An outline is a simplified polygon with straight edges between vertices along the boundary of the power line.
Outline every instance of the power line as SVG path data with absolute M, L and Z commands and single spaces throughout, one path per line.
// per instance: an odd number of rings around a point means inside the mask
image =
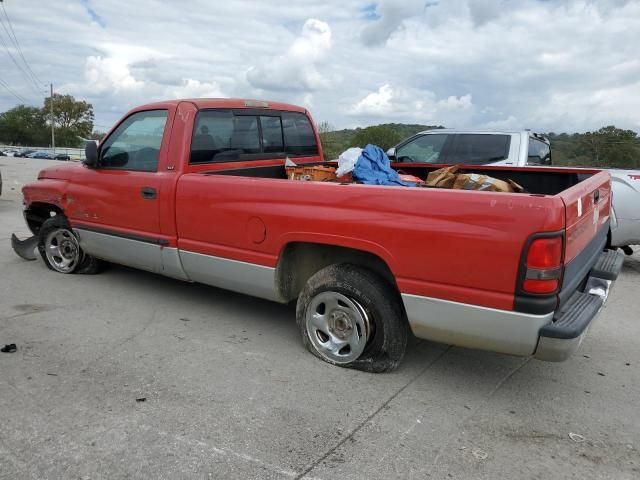
M 0 39 L 7 53 L 22 75 L 28 80 L 27 84 L 36 94 L 39 98 L 43 93 L 36 82 L 25 70 L 17 61 L 13 54 L 11 52 L 3 36 L 0 31 Z M 0 22 L 3 28 L 7 34 L 11 38 L 1 16 L 0 18 Z
M 22 66 L 19 64 L 9 49 L 3 35 L 0 32 L 0 39 L 7 53 L 22 75 L 28 80 L 27 85 L 31 88 L 36 92 L 38 96 L 42 95 L 42 92 L 40 92 L 34 79 L 32 79 Z M 3 28 L 7 31 L 4 24 L 0 16 L 0 22 Z
M 21 103 L 25 104 L 29 103 L 26 99 L 21 96 L 14 91 L 9 86 L 4 80 L 0 79 L 0 86 L 4 87 L 8 92 L 12 95 Z
M 27 61 L 23 53 L 14 30 L 10 19 L 6 10 L 4 6 L 4 2 L 0 2 L 0 5 L 6 18 L 10 30 L 12 35 L 12 39 L 28 71 L 32 77 L 38 85 L 44 85 L 44 83 L 38 78 Z
M 26 76 L 26 78 L 32 82 L 34 81 L 24 72 L 24 71 L 13 56 L 8 48 L 3 36 L 1 35 L 0 34 L 0 39 L 5 48 L 5 49 L 7 53 L 10 57 L 13 62 L 22 74 Z M 33 85 L 32 83 L 27 83 L 28 86 L 34 90 L 37 94 L 39 97 L 42 93 L 36 89 Z

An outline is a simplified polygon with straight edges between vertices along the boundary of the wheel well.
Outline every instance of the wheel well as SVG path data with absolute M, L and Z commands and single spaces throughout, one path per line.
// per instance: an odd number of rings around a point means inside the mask
M 277 287 L 282 299 L 288 302 L 297 298 L 310 277 L 323 268 L 333 264 L 346 263 L 359 265 L 376 273 L 386 280 L 396 291 L 399 296 L 399 291 L 393 274 L 387 264 L 378 256 L 368 252 L 350 248 L 331 245 L 296 242 L 287 244 L 280 256 L 276 270 Z
M 25 210 L 25 218 L 29 228 L 34 235 L 38 234 L 41 226 L 43 222 L 52 216 L 63 214 L 63 210 L 55 205 L 46 203 L 34 202 Z

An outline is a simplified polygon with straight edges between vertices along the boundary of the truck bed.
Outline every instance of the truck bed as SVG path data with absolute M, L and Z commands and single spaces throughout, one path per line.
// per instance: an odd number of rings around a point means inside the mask
M 527 193 L 541 195 L 556 195 L 593 176 L 595 171 L 574 172 L 561 169 L 546 168 L 542 169 L 510 167 L 468 166 L 459 168 L 459 173 L 474 173 L 491 176 L 505 181 L 511 179 L 523 187 Z M 288 180 L 284 165 L 264 166 L 203 172 L 206 175 L 230 175 L 246 177 L 253 177 Z M 393 169 L 414 175 L 424 180 L 431 171 L 448 165 L 414 165 L 394 164 Z M 323 163 L 315 163 L 312 165 L 336 166 L 335 162 L 325 162 Z
M 290 242 L 342 245 L 374 253 L 388 265 L 402 292 L 507 310 L 514 309 L 514 297 L 523 248 L 528 238 L 536 232 L 561 232 L 564 236 L 564 262 L 569 263 L 581 252 L 589 250 L 565 276 L 565 286 L 582 273 L 580 266 L 595 262 L 601 242 L 600 234 L 609 218 L 609 176 L 606 172 L 544 168 L 540 169 L 509 167 L 469 167 L 465 170 L 513 179 L 530 192 L 526 194 L 442 189 L 292 181 L 287 179 L 283 165 L 187 173 L 179 179 L 176 194 L 176 216 L 180 249 L 204 249 L 210 255 L 233 255 L 233 259 L 275 267 L 283 248 Z M 423 178 L 438 165 L 401 169 Z M 549 303 L 535 310 L 554 308 Z M 594 191 L 600 191 L 598 201 L 594 201 Z M 593 250 L 585 248 L 593 242 Z

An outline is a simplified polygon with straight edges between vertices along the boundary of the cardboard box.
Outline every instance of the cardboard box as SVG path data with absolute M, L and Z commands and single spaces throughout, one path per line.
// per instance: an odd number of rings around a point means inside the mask
M 459 167 L 455 165 L 433 171 L 427 176 L 426 186 L 432 187 L 471 190 L 477 190 L 497 192 L 524 192 L 523 187 L 511 180 L 504 181 L 489 176 L 472 173 L 457 173 Z
M 286 169 L 288 180 L 309 181 L 335 181 L 337 178 L 335 172 L 337 168 L 321 166 L 288 166 Z
M 425 185 L 430 187 L 447 188 L 452 188 L 454 183 L 456 179 L 456 173 L 459 167 L 456 165 L 452 165 L 454 166 L 442 168 L 429 173 Z
M 454 189 L 477 190 L 499 192 L 513 192 L 514 189 L 508 182 L 484 175 L 475 174 L 471 174 L 458 174 L 456 179 L 452 188 Z

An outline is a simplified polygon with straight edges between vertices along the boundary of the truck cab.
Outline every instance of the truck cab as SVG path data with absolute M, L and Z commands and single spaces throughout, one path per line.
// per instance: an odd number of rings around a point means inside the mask
M 494 131 L 472 130 L 434 129 L 420 132 L 388 150 L 387 154 L 400 163 L 462 164 L 476 165 L 552 166 L 551 148 L 549 140 L 543 135 L 526 130 L 522 131 Z
M 621 254 L 603 251 L 610 219 L 610 175 L 595 169 L 522 168 L 511 164 L 460 169 L 518 183 L 526 192 L 466 191 L 360 181 L 299 181 L 286 175 L 289 162 L 326 168 L 317 131 L 306 108 L 281 103 L 236 99 L 191 99 L 160 102 L 136 107 L 125 115 L 99 144 L 88 143 L 84 164 L 56 165 L 41 171 L 36 182 L 23 186 L 25 216 L 45 265 L 60 274 L 97 273 L 105 262 L 120 264 L 191 282 L 196 282 L 282 303 L 296 302 L 296 321 L 304 344 L 314 355 L 331 364 L 377 372 L 395 369 L 403 358 L 409 332 L 432 341 L 552 361 L 564 360 L 577 348 L 606 299 L 621 266 Z M 413 161 L 399 167 L 424 180 L 439 166 Z M 511 139 L 497 138 L 506 161 Z M 453 156 L 463 144 L 454 142 Z

